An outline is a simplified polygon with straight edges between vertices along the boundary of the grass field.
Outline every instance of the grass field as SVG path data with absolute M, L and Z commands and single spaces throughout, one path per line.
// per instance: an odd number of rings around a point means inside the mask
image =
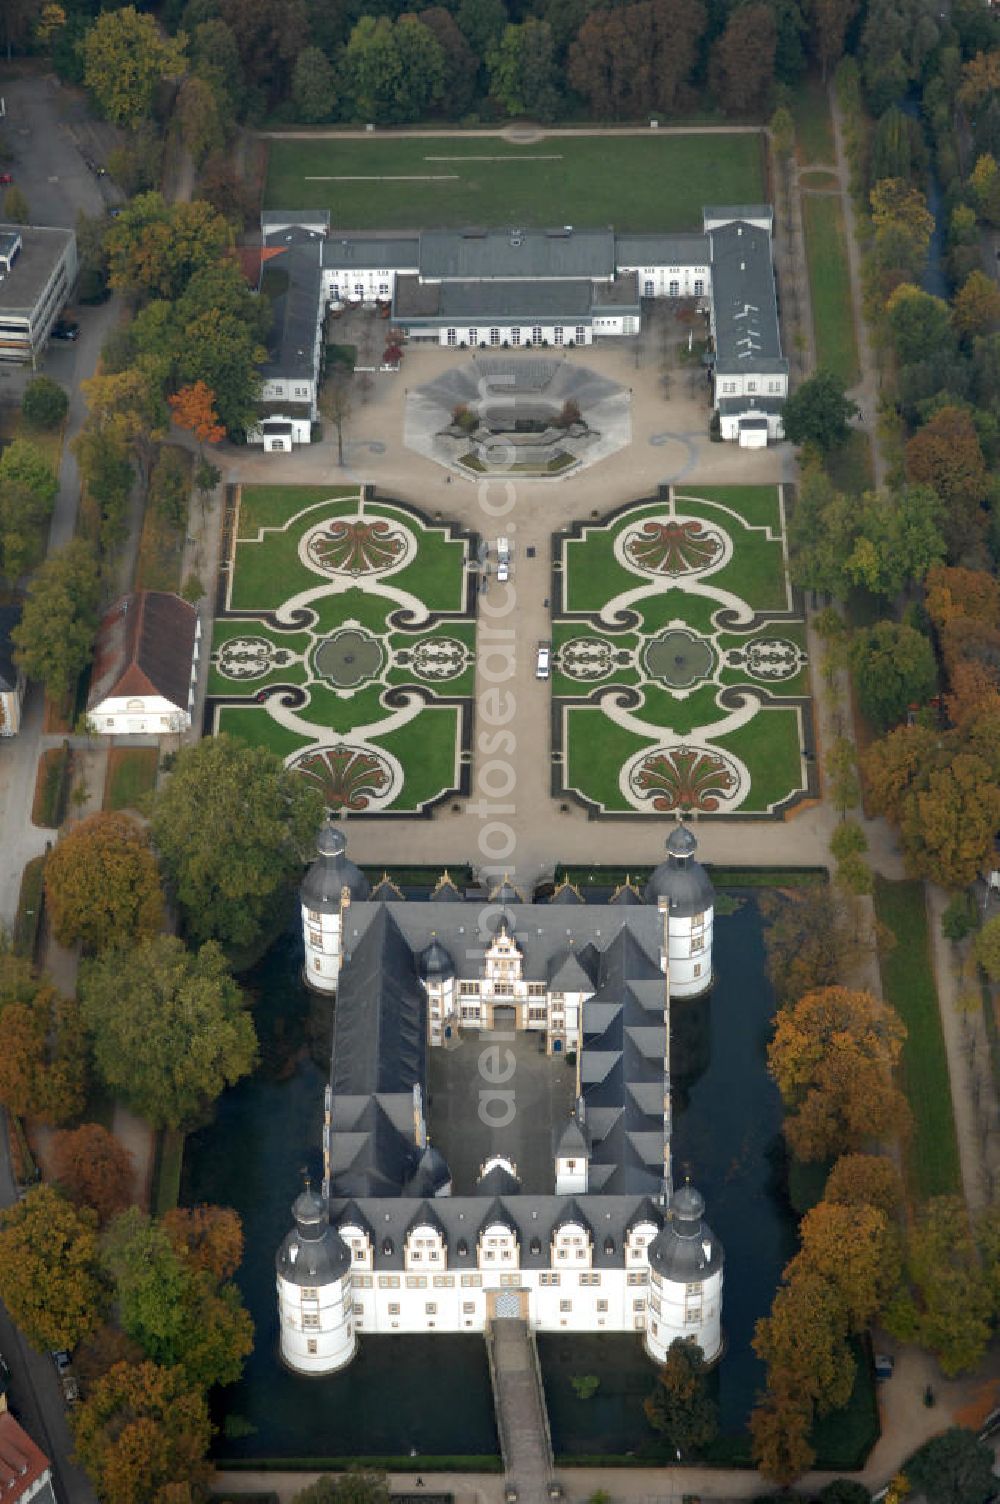
M 835 150 L 827 87 L 816 74 L 808 74 L 793 90 L 791 105 L 795 125 L 798 160 L 804 164 L 835 163 Z
M 853 386 L 860 376 L 848 268 L 845 231 L 839 197 L 807 194 L 802 199 L 807 254 L 818 365 L 829 370 L 847 387 Z
M 589 135 L 550 138 L 531 145 L 518 145 L 498 137 L 425 137 L 270 141 L 264 208 L 329 208 L 336 230 L 394 230 L 479 224 L 600 226 L 610 224 L 621 230 L 698 230 L 703 205 L 759 201 L 764 195 L 763 137 L 759 133 L 671 135 L 651 133 L 641 137 Z
M 141 799 L 154 789 L 157 775 L 158 755 L 156 748 L 112 748 L 108 754 L 107 766 L 102 807 L 106 810 L 136 809 Z
M 919 1201 L 941 1194 L 961 1194 L 962 1188 L 949 1075 L 938 1002 L 931 965 L 923 883 L 915 881 L 892 882 L 876 878 L 875 901 L 877 916 L 896 937 L 897 946 L 881 955 L 880 966 L 885 997 L 899 1013 L 909 1033 L 902 1053 L 902 1080 L 914 1118 L 914 1135 L 906 1151 L 907 1182 L 912 1196 Z

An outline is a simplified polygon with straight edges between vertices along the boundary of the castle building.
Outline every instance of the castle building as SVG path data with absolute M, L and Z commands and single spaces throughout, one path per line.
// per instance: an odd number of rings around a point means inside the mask
M 625 234 L 603 227 L 428 229 L 417 235 L 331 233 L 329 211 L 265 211 L 261 221 L 262 249 L 288 277 L 288 290 L 275 302 L 276 329 L 268 362 L 262 369 L 261 423 L 247 438 L 279 453 L 310 439 L 321 371 L 321 333 L 328 306 L 339 309 L 346 303 L 381 305 L 408 343 L 437 345 L 454 350 L 586 346 L 608 337 L 639 336 L 650 300 L 696 299 L 709 318 L 713 402 L 722 438 L 752 448 L 782 437 L 781 410 L 788 393 L 788 361 L 782 354 L 772 250 L 773 211 L 767 204 L 705 207 L 701 232 Z
M 692 1337 L 712 1362 L 722 1350 L 723 1249 L 703 1219 L 704 1203 L 690 1186 L 674 1192 L 671 1167 L 670 1014 L 675 972 L 687 998 L 711 985 L 712 888 L 687 827 L 677 827 L 642 899 L 628 882 L 605 903 L 586 903 L 571 885 L 561 885 L 548 903 L 531 903 L 505 878 L 484 900 L 465 897 L 444 877 L 427 903 L 406 901 L 386 879 L 374 891 L 348 857 L 342 833 L 326 826 L 301 891 L 307 979 L 336 1000 L 330 1082 L 325 1096 L 323 1195 L 306 1190 L 293 1207 L 295 1225 L 276 1256 L 282 1360 L 299 1373 L 328 1374 L 348 1364 L 366 1334 L 484 1331 L 496 1317 L 518 1315 L 539 1331 L 642 1331 L 649 1355 L 659 1362 L 675 1337 Z M 448 1123 L 463 1134 L 507 1129 L 536 1162 L 528 1175 L 494 1132 L 477 1171 L 456 1178 L 434 1137 L 435 1110 L 427 1111 L 429 1069 L 470 1038 L 478 1041 L 479 1090 L 449 1103 Z M 515 1123 L 514 1052 L 506 1046 L 534 1035 L 573 1089 L 570 1116 L 556 1124 Z M 549 1156 L 536 1152 L 539 1130 L 552 1134 Z

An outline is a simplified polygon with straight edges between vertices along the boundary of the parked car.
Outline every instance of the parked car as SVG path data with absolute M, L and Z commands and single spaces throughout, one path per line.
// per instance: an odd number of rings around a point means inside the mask
M 536 679 L 548 679 L 550 674 L 551 654 L 551 644 L 543 641 L 538 643 L 536 663 Z
M 79 337 L 79 325 L 76 321 L 68 319 L 58 319 L 52 328 L 50 337 L 55 340 L 74 341 Z
M 3 172 L 5 173 L 0 173 L 0 186 L 10 186 L 14 181 L 12 173 Z
M 505 560 L 499 560 L 497 568 L 497 580 L 501 583 L 506 583 L 509 579 L 509 563 Z

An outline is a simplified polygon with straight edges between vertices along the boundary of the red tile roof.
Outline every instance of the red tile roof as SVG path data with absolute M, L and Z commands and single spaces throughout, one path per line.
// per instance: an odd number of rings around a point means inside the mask
M 161 696 L 180 709 L 187 709 L 197 622 L 196 609 L 173 593 L 142 590 L 123 597 L 110 608 L 98 629 L 88 706 L 91 711 L 108 698 Z
M 247 282 L 255 291 L 259 290 L 263 265 L 270 260 L 284 253 L 286 247 L 236 246 L 231 251 L 232 256 L 236 259 Z
M 49 1460 L 8 1411 L 0 1414 L 0 1501 L 4 1504 L 16 1504 L 49 1469 Z

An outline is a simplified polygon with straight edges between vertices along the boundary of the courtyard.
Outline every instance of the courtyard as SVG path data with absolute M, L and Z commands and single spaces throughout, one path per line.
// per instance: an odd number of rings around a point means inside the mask
M 662 487 L 656 499 L 624 506 L 597 524 L 577 525 L 553 539 L 553 763 L 562 788 L 597 814 L 779 815 L 814 789 L 813 736 L 804 614 L 789 584 L 786 565 L 784 488 L 780 486 Z
M 374 499 L 369 488 L 248 486 L 239 490 L 230 526 L 229 558 L 222 561 L 221 609 L 214 623 L 206 711 L 206 726 L 270 748 L 320 789 L 331 812 L 420 813 L 462 786 L 468 756 L 475 655 L 473 536 L 447 526 L 435 526 L 412 507 Z

